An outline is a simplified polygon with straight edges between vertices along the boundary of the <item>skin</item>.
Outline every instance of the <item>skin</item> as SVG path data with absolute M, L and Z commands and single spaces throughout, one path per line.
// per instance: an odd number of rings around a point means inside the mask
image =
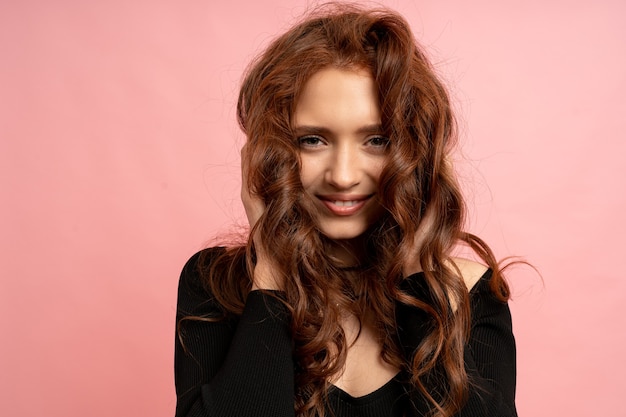
M 378 201 L 378 182 L 386 158 L 388 139 L 383 136 L 375 84 L 369 73 L 363 70 L 342 70 L 329 67 L 314 74 L 304 87 L 296 107 L 294 123 L 300 149 L 301 171 L 301 180 L 306 193 L 310 195 L 316 206 L 320 231 L 331 239 L 348 243 L 362 235 L 384 212 Z
M 387 140 L 381 133 L 377 89 L 370 73 L 362 69 L 340 69 L 331 67 L 322 70 L 313 75 L 305 85 L 296 106 L 294 121 L 297 139 L 300 147 L 301 179 L 305 191 L 312 199 L 317 208 L 317 219 L 321 233 L 338 242 L 335 255 L 348 265 L 360 264 L 360 238 L 378 218 L 383 210 L 378 201 L 378 182 L 387 153 Z M 382 360 L 382 347 L 368 317 L 355 317 L 347 313 L 339 323 L 344 329 L 349 345 L 346 362 L 342 372 L 331 379 L 331 383 L 354 397 L 364 396 L 382 386 L 400 371 Z M 252 290 L 261 289 L 281 290 L 281 285 L 272 272 L 276 269 L 261 242 L 255 239 L 257 254 Z M 242 199 L 250 225 L 255 225 L 264 210 L 263 203 L 250 194 L 246 182 L 246 167 L 242 165 Z M 472 288 L 485 271 L 485 266 L 467 260 L 453 260 L 460 270 L 468 288 Z M 427 212 L 414 239 L 415 253 L 419 250 L 432 225 L 432 217 Z M 405 276 L 422 270 L 418 260 L 413 259 L 403 266 Z M 346 279 L 358 279 L 357 275 L 351 274 Z M 247 152 L 244 145 L 242 156 Z

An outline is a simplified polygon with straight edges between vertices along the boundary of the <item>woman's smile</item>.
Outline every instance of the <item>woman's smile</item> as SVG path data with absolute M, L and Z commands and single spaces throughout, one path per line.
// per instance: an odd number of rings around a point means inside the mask
M 330 211 L 336 215 L 341 216 L 349 216 L 354 214 L 361 210 L 372 197 L 372 195 L 366 196 L 346 196 L 327 195 L 323 196 L 317 196 Z

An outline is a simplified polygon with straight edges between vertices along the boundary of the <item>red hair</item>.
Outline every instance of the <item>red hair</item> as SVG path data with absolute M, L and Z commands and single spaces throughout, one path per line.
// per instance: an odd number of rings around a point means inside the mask
M 451 250 L 460 242 L 466 242 L 493 269 L 492 290 L 503 301 L 510 293 L 490 248 L 480 239 L 463 231 L 465 206 L 451 167 L 446 160 L 456 141 L 455 122 L 446 90 L 415 40 L 407 23 L 400 15 L 388 10 L 363 10 L 351 5 L 332 5 L 321 8 L 274 41 L 250 66 L 241 88 L 238 105 L 238 122 L 247 136 L 246 165 L 250 191 L 265 203 L 266 210 L 251 233 L 257 231 L 265 247 L 270 248 L 280 269 L 275 273 L 285 279 L 284 302 L 291 312 L 291 325 L 297 366 L 295 407 L 298 416 L 323 415 L 330 377 L 342 370 L 348 347 L 342 328 L 337 325 L 342 310 L 349 310 L 359 317 L 366 311 L 373 312 L 386 362 L 410 372 L 412 385 L 431 402 L 432 416 L 449 417 L 459 410 L 467 397 L 469 383 L 464 365 L 463 350 L 469 334 L 470 316 L 468 292 L 459 271 L 451 267 Z M 359 284 L 345 278 L 346 273 L 327 252 L 331 242 L 317 229 L 314 213 L 300 182 L 298 149 L 293 128 L 295 105 L 305 84 L 314 73 L 326 67 L 369 69 L 378 89 L 383 129 L 390 140 L 388 159 L 380 179 L 379 190 L 385 214 L 367 233 L 367 259 L 372 260 Z M 251 286 L 255 250 L 251 238 L 246 245 L 229 248 L 203 272 L 211 291 L 228 313 L 240 314 Z M 415 352 L 404 353 L 399 345 L 395 310 L 398 303 L 424 311 L 433 323 Z M 420 299 L 402 290 L 402 264 L 418 256 L 421 261 L 429 294 L 428 299 Z M 427 209 L 434 213 L 434 220 L 427 230 L 427 239 L 419 253 L 413 253 L 412 241 Z M 426 382 L 434 379 L 438 381 L 436 391 Z

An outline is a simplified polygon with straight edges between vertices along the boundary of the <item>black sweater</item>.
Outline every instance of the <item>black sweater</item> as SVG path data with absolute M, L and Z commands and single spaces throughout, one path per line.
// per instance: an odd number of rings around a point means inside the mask
M 175 378 L 177 398 L 176 417 L 264 416 L 279 417 L 294 416 L 294 366 L 288 316 L 283 306 L 278 300 L 259 291 L 250 291 L 242 316 L 215 322 L 180 320 L 188 316 L 217 316 L 222 310 L 202 283 L 197 266 L 199 254 L 195 254 L 183 268 L 179 284 L 177 315 L 178 330 L 175 345 Z M 495 299 L 489 289 L 490 271 L 487 271 L 470 292 L 472 323 L 470 339 L 465 351 L 465 363 L 471 382 L 469 400 L 458 417 L 513 417 L 517 415 L 515 409 L 515 345 L 508 306 Z M 356 398 L 333 386 L 329 392 L 329 407 L 336 417 L 373 417 L 409 415 L 422 416 L 429 412 L 429 404 L 417 395 L 409 395 L 408 377 L 401 373 L 381 388 L 365 396 Z M 398 306 L 399 335 L 403 347 L 410 350 L 416 347 L 424 324 L 423 312 L 403 306 Z M 406 289 L 421 294 L 423 274 L 419 273 L 406 278 Z

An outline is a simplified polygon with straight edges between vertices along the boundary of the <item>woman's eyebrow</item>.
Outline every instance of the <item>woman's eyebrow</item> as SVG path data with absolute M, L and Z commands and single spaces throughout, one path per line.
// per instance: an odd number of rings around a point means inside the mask
M 332 134 L 331 130 L 325 127 L 319 126 L 305 125 L 295 126 L 295 132 L 300 135 L 305 134 L 314 134 L 325 135 Z M 383 130 L 382 125 L 378 124 L 372 124 L 370 125 L 366 125 L 359 128 L 356 133 L 363 134 L 382 134 Z
M 295 129 L 296 133 L 301 135 L 304 134 L 315 134 L 326 135 L 330 133 L 331 133 L 330 129 L 323 127 L 307 125 L 302 125 L 300 126 L 296 126 Z
M 374 124 L 370 125 L 367 125 L 362 127 L 358 129 L 357 133 L 375 134 L 379 134 L 383 133 L 383 128 L 381 124 Z

